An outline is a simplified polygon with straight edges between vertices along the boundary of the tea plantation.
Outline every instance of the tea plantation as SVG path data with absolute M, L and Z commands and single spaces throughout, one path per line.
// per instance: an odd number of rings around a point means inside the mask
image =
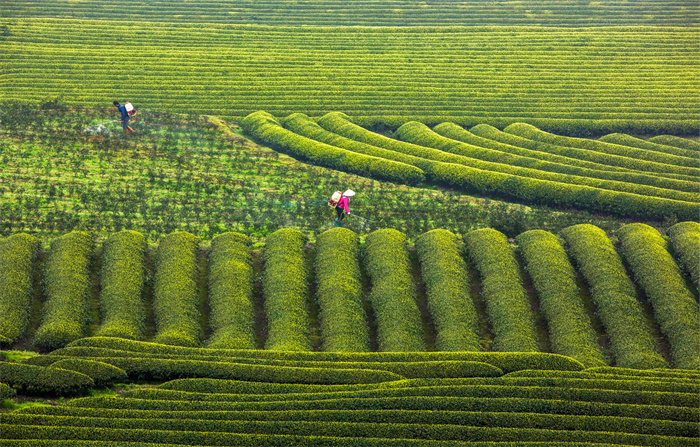
M 700 68 L 697 3 L 686 0 L 430 1 L 389 0 L 135 0 L 119 3 L 96 0 L 2 0 L 0 18 L 0 445 L 10 447 L 399 446 L 403 447 L 696 446 L 700 443 L 700 141 Z M 350 215 L 336 227 L 328 197 L 351 188 Z M 124 134 L 113 100 L 136 105 L 133 134 Z

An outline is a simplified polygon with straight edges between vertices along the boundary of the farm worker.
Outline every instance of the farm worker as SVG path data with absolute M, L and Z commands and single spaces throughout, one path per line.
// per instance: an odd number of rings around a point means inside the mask
M 345 214 L 350 215 L 349 206 L 349 197 L 355 196 L 355 192 L 349 189 L 343 193 L 336 191 L 329 202 L 335 205 L 335 210 L 337 218 L 334 222 L 333 226 L 337 227 L 341 226 L 341 222 L 344 218 Z
M 120 104 L 118 101 L 114 101 L 113 104 L 119 111 L 121 114 L 121 122 L 126 135 L 130 130 L 133 134 L 134 130 L 128 125 L 130 116 L 127 111 L 125 106 Z

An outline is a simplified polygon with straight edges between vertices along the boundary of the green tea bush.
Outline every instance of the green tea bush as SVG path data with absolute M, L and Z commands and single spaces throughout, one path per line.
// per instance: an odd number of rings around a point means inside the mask
M 416 239 L 416 247 L 421 265 L 421 276 L 425 284 L 429 310 L 437 329 L 436 346 L 437 351 L 482 351 L 478 333 L 478 317 L 469 290 L 469 281 L 466 264 L 462 257 L 458 239 L 454 234 L 446 230 L 438 229 L 425 233 Z
M 105 363 L 87 359 L 75 358 L 63 359 L 51 364 L 49 367 L 78 372 L 88 376 L 94 380 L 96 386 L 103 386 L 114 381 L 124 381 L 128 378 L 125 371 L 112 365 Z
M 636 148 L 587 139 L 557 135 L 543 131 L 531 125 L 523 123 L 517 123 L 504 128 L 505 133 L 510 133 L 533 140 L 563 146 L 567 146 L 626 157 L 631 159 L 627 167 L 644 171 L 670 173 L 696 177 L 700 175 L 697 160 Z
M 385 229 L 376 231 L 366 236 L 364 256 L 366 269 L 371 281 L 372 289 L 369 296 L 377 322 L 377 336 L 380 351 L 425 351 L 423 336 L 423 327 L 416 299 L 416 291 L 411 274 L 411 268 L 405 235 L 397 230 Z
M 29 393 L 39 393 L 55 395 L 60 395 L 75 394 L 95 385 L 94 381 L 88 376 L 78 372 L 62 369 L 38 366 L 9 362 L 0 362 L 0 376 L 3 382 L 13 388 Z
M 698 421 L 697 393 L 678 391 L 692 389 L 694 384 L 648 381 L 637 378 L 628 379 L 595 377 L 559 377 L 552 374 L 543 376 L 455 379 L 413 379 L 356 385 L 323 385 L 267 383 L 278 391 L 287 388 L 289 392 L 254 394 L 219 393 L 210 387 L 198 392 L 187 389 L 142 388 L 123 392 L 121 397 L 142 400 L 169 401 L 163 411 L 176 411 L 187 402 L 200 404 L 198 411 L 214 410 L 219 411 L 277 411 L 282 401 L 292 402 L 303 410 L 313 409 L 308 403 L 328 401 L 348 401 L 361 402 L 365 399 L 373 399 L 382 405 L 410 399 L 427 401 L 431 399 L 462 400 L 466 405 L 465 412 L 478 407 L 478 402 L 469 402 L 463 399 L 494 400 L 510 400 L 516 404 L 526 400 L 535 400 L 548 404 L 551 400 L 572 402 L 580 414 L 597 415 L 596 407 L 609 414 L 617 408 L 624 417 L 655 418 L 688 422 Z M 189 379 L 178 386 L 192 385 L 197 388 L 196 381 L 207 380 L 227 383 L 232 381 L 217 379 Z M 111 408 L 116 407 L 99 402 L 97 406 Z M 134 403 L 121 408 L 136 409 Z M 303 387 L 307 389 L 292 390 L 291 386 Z M 646 415 L 642 412 L 640 406 L 651 412 Z M 587 409 L 580 404 L 594 404 Z M 506 406 L 492 408 L 497 412 Z M 86 406 L 84 402 L 78 402 L 78 406 Z M 448 408 L 455 408 L 453 401 Z M 266 384 L 258 383 L 257 387 Z
M 515 240 L 524 259 L 526 268 L 532 280 L 540 301 L 540 308 L 546 320 L 553 352 L 575 358 L 588 367 L 605 365 L 604 357 L 597 343 L 597 337 L 584 307 L 576 281 L 576 273 L 565 251 L 555 235 L 542 230 L 531 230 L 517 236 Z
M 359 239 L 356 233 L 343 228 L 334 228 L 317 236 L 315 266 L 318 285 L 316 295 L 320 310 L 320 324 L 322 343 L 321 350 L 333 352 L 369 352 L 369 331 L 363 304 L 362 280 L 359 262 Z
M 700 369 L 700 313 L 697 303 L 688 289 L 678 267 L 667 250 L 667 244 L 658 231 L 648 225 L 636 223 L 627 225 L 618 230 L 624 254 L 634 273 L 636 280 L 644 290 L 654 308 L 654 315 L 664 335 L 668 338 L 675 367 L 683 369 Z
M 391 181 L 410 184 L 414 184 L 423 181 L 425 176 L 423 171 L 413 166 L 398 162 L 352 152 L 327 144 L 318 142 L 296 134 L 283 128 L 281 124 L 271 115 L 265 112 L 256 112 L 247 116 L 241 122 L 243 129 L 251 135 L 278 149 L 288 152 L 292 155 L 309 160 L 319 165 L 360 175 Z
M 606 172 L 606 178 L 619 181 L 653 186 L 658 188 L 697 193 L 699 185 L 696 179 L 691 181 L 658 176 L 653 172 L 647 172 L 632 170 L 624 167 L 628 163 L 636 161 L 626 157 L 616 156 L 574 147 L 560 146 L 539 141 L 529 139 L 501 131 L 492 126 L 485 124 L 480 124 L 471 128 L 470 132 L 481 137 L 498 142 L 518 147 L 530 149 L 534 151 L 558 155 L 583 162 L 594 163 L 591 167 Z
M 146 238 L 140 233 L 128 229 L 109 236 L 103 245 L 103 258 L 101 274 L 100 308 L 102 317 L 102 321 L 96 335 L 135 339 L 142 339 L 145 331 L 145 325 L 146 313 L 141 294 L 144 286 L 144 253 L 147 247 Z
M 636 138 L 630 135 L 618 133 L 614 133 L 600 137 L 598 141 L 614 144 L 620 146 L 628 146 L 672 155 L 686 158 L 697 159 L 698 155 L 697 151 L 689 150 L 645 140 L 644 139 Z
M 8 385 L 4 383 L 0 382 L 0 401 L 14 397 L 16 394 L 16 390 Z
M 481 137 L 466 138 L 462 135 L 462 141 L 442 136 L 422 123 L 408 122 L 396 131 L 403 140 L 416 144 L 467 157 L 464 164 L 473 168 L 559 183 L 583 186 L 604 190 L 624 192 L 637 195 L 658 197 L 687 202 L 697 202 L 700 198 L 700 194 L 658 188 L 650 186 L 610 180 L 599 177 L 596 172 L 586 169 L 575 169 L 560 162 L 544 160 L 539 153 L 510 146 L 500 147 L 493 149 L 463 142 L 463 139 L 473 140 Z M 525 151 L 533 153 L 520 154 Z
M 629 191 L 642 193 L 647 190 L 652 195 L 659 195 L 663 197 L 684 197 L 689 198 L 695 195 L 675 195 L 670 191 L 661 191 L 660 189 L 697 193 L 696 182 L 683 182 L 638 172 L 634 172 L 621 167 L 587 161 L 586 158 L 594 158 L 586 149 L 560 147 L 532 141 L 500 131 L 493 127 L 485 124 L 474 126 L 474 134 L 453 123 L 442 123 L 432 130 L 441 136 L 473 145 L 522 156 L 551 162 L 551 164 L 538 164 L 531 162 L 525 166 L 563 174 L 621 182 L 620 184 L 608 183 L 611 187 L 627 184 L 645 185 L 653 187 L 648 189 L 632 187 L 625 185 Z M 589 185 L 596 186 L 593 180 Z M 619 164 L 624 165 L 623 160 Z
M 345 137 L 326 130 L 306 115 L 296 113 L 288 117 L 283 121 L 284 127 L 297 134 L 308 138 L 353 152 L 366 155 L 399 162 L 419 168 L 428 174 L 435 162 L 421 157 L 385 149 Z M 332 112 L 320 118 L 319 121 L 328 120 L 346 120 L 348 116 L 338 112 Z
M 266 242 L 264 253 L 263 291 L 268 328 L 268 335 L 264 349 L 276 351 L 312 351 L 310 336 L 310 320 L 308 312 L 308 275 L 304 251 L 306 237 L 300 231 L 293 229 L 280 229 L 269 236 Z
M 125 371 L 131 380 L 171 380 L 184 377 L 195 378 L 209 378 L 266 382 L 325 384 L 340 384 L 369 383 L 404 379 L 404 377 L 386 370 L 376 369 L 339 369 L 306 365 L 302 367 L 289 367 L 285 366 L 236 363 L 225 361 L 207 361 L 180 359 L 166 359 L 135 357 L 96 357 L 91 360 L 110 364 Z
M 270 359 L 300 361 L 390 362 L 441 361 L 450 360 L 484 362 L 497 367 L 505 372 L 510 372 L 525 369 L 566 370 L 580 371 L 585 367 L 574 359 L 556 354 L 529 352 L 374 352 L 362 353 L 322 352 L 283 352 L 264 350 L 220 350 L 183 347 L 105 337 L 92 337 L 75 341 L 67 349 L 85 347 L 131 351 L 137 355 L 149 354 L 194 356 L 207 355 L 225 357 L 251 357 L 261 359 Z M 37 361 L 29 358 L 28 362 Z
M 588 224 L 580 224 L 563 229 L 562 234 L 567 243 L 569 252 L 589 286 L 592 299 L 596 307 L 597 313 L 610 339 L 611 346 L 615 359 L 616 366 L 625 368 L 648 369 L 668 366 L 659 353 L 648 321 L 646 320 L 633 283 L 629 278 L 621 259 L 605 232 L 599 228 Z
M 252 264 L 251 239 L 243 234 L 229 232 L 220 235 L 213 239 L 209 256 L 210 268 L 208 280 L 209 287 L 210 321 L 213 333 L 206 343 L 207 347 L 217 349 L 256 349 L 254 329 L 253 288 L 254 274 Z
M 156 254 L 154 288 L 154 300 L 153 304 L 157 333 L 154 341 L 159 343 L 193 347 L 199 345 L 202 334 L 199 318 L 200 313 L 199 309 L 196 277 L 197 273 L 196 251 L 198 246 L 198 237 L 186 232 L 174 232 L 160 240 Z
M 689 274 L 696 288 L 700 290 L 700 223 L 692 221 L 677 223 L 668 230 L 674 253 L 679 265 Z
M 493 229 L 483 229 L 473 231 L 465 235 L 465 247 L 469 257 L 479 272 L 481 278 L 483 299 L 494 332 L 493 351 L 529 352 L 538 352 L 538 346 L 533 313 L 520 277 L 519 265 L 505 235 Z
M 700 143 L 696 141 L 685 138 L 680 137 L 671 135 L 658 135 L 651 138 L 649 141 L 654 143 L 672 146 L 685 149 L 694 152 L 700 152 Z
M 447 396 L 410 396 L 404 397 L 349 397 L 312 400 L 285 400 L 254 402 L 241 402 L 213 401 L 209 402 L 120 398 L 91 398 L 75 399 L 68 403 L 69 407 L 161 411 L 198 411 L 217 412 L 240 411 L 271 411 L 338 410 L 351 409 L 359 411 L 386 410 L 421 411 L 427 410 L 436 412 L 451 411 L 471 411 L 517 413 L 563 414 L 574 414 L 618 418 L 638 418 L 644 420 L 663 420 L 698 423 L 698 409 L 669 406 L 657 406 L 564 400 L 555 398 L 545 399 L 536 397 L 528 398 L 457 397 Z M 480 387 L 486 394 L 490 394 L 488 387 Z M 569 390 L 555 389 L 565 395 Z
M 44 287 L 47 299 L 42 309 L 42 321 L 33 339 L 33 344 L 41 349 L 56 349 L 84 336 L 89 317 L 90 282 L 89 271 L 94 244 L 92 237 L 88 233 L 80 232 L 73 232 L 52 240 L 50 251 L 44 270 Z
M 643 370 L 604 366 L 600 367 L 587 368 L 584 372 L 591 372 L 601 374 L 615 375 L 636 377 L 637 376 L 652 379 L 656 378 L 663 379 L 691 379 L 696 380 L 700 379 L 700 372 L 696 371 L 676 370 Z
M 166 430 L 172 435 L 176 433 L 223 434 L 259 434 L 278 435 L 282 432 L 305 436 L 312 436 L 399 439 L 425 439 L 449 441 L 458 441 L 475 437 L 508 442 L 518 441 L 518 435 L 530 440 L 590 441 L 634 442 L 644 445 L 666 441 L 673 445 L 687 445 L 695 430 L 691 423 L 663 421 L 642 421 L 633 418 L 614 420 L 573 415 L 539 415 L 470 413 L 448 419 L 439 417 L 436 424 L 407 415 L 396 420 L 387 415 L 379 416 L 379 412 L 374 412 L 375 420 L 368 419 L 372 414 L 361 416 L 337 412 L 333 414 L 327 414 L 319 420 L 305 419 L 311 416 L 306 414 L 290 415 L 282 421 L 272 418 L 264 420 L 224 420 L 162 419 L 145 416 L 141 418 L 111 418 L 67 416 L 57 417 L 38 415 L 13 414 L 0 416 L 0 420 L 9 425 L 35 424 L 39 427 L 51 426 L 59 421 L 67 427 L 91 427 L 115 430 Z
M 11 344 L 23 335 L 30 320 L 33 291 L 32 284 L 33 266 L 39 247 L 39 241 L 35 237 L 25 234 L 16 234 L 0 241 L 0 340 L 4 340 L 1 344 Z

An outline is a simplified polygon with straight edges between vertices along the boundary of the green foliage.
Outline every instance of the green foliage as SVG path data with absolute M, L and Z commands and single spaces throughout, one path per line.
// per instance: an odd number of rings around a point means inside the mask
M 457 360 L 488 363 L 506 372 L 510 372 L 525 369 L 566 370 L 581 370 L 585 367 L 579 362 L 571 358 L 555 354 L 516 352 L 509 353 L 497 352 L 370 352 L 366 353 L 316 352 L 284 352 L 264 350 L 220 350 L 180 347 L 106 337 L 92 337 L 79 340 L 71 344 L 67 349 L 78 347 L 89 347 L 131 351 L 142 355 L 146 353 L 189 356 L 206 355 L 226 357 L 251 357 L 261 359 L 273 359 L 299 361 L 332 361 L 355 362 L 419 362 Z
M 600 138 L 599 141 L 610 143 L 620 146 L 627 146 L 649 150 L 673 155 L 686 158 L 695 159 L 697 164 L 698 152 L 692 150 L 679 148 L 671 145 L 667 145 L 645 140 L 640 138 L 636 138 L 626 134 L 615 133 L 606 135 Z
M 652 172 L 635 171 L 625 168 L 629 162 L 636 163 L 626 157 L 612 155 L 575 147 L 561 146 L 540 141 L 532 140 L 513 134 L 504 132 L 486 124 L 480 124 L 470 128 L 470 133 L 494 141 L 543 153 L 561 156 L 587 164 L 586 166 L 604 171 L 605 178 L 626 182 L 688 192 L 698 192 L 698 179 L 690 179 L 684 180 L 662 176 Z
M 576 273 L 569 260 L 566 252 L 554 234 L 539 230 L 532 230 L 516 236 L 516 242 L 525 261 L 526 268 L 532 280 L 540 301 L 540 308 L 546 320 L 553 352 L 575 358 L 588 367 L 605 365 L 605 361 L 597 342 L 596 335 L 583 305 L 576 282 Z
M 478 317 L 469 290 L 469 281 L 466 263 L 462 258 L 458 239 L 454 234 L 446 230 L 432 230 L 416 238 L 416 247 L 421 265 L 421 276 L 425 284 L 429 310 L 437 329 L 436 350 L 441 351 L 482 351 L 478 334 Z
M 32 275 L 34 263 L 40 243 L 35 237 L 25 234 L 15 234 L 6 239 L 0 240 L 0 338 L 3 344 L 10 344 L 23 335 L 30 320 L 31 314 L 31 306 L 33 294 L 32 281 Z
M 197 273 L 196 252 L 199 241 L 197 237 L 187 232 L 175 232 L 160 240 L 156 254 L 154 288 L 154 312 L 157 330 L 155 341 L 159 343 L 186 346 L 198 346 L 202 335 L 202 331 L 199 321 L 199 310 L 196 277 Z
M 465 249 L 480 275 L 482 284 L 482 295 L 494 334 L 493 349 L 497 351 L 526 352 L 535 352 L 539 350 L 535 331 L 534 316 L 521 281 L 519 266 L 505 235 L 492 229 L 483 229 L 469 232 L 465 237 Z
M 49 256 L 44 271 L 44 287 L 47 299 L 42 309 L 42 322 L 33 339 L 33 344 L 42 349 L 56 349 L 84 336 L 89 316 L 90 279 L 89 272 L 94 243 L 90 234 L 83 232 L 73 232 L 52 240 Z
M 4 383 L 0 382 L 0 401 L 6 399 L 13 398 L 16 394 L 16 390 L 8 385 Z
M 617 366 L 627 368 L 648 369 L 668 366 L 659 353 L 648 322 L 645 318 L 634 287 L 619 256 L 604 231 L 592 225 L 582 224 L 566 228 L 562 234 L 568 245 L 569 252 L 589 286 L 592 299 L 597 309 L 597 313 L 608 335 Z
M 317 367 L 306 365 L 302 367 L 292 367 L 273 365 L 242 363 L 236 363 L 228 361 L 209 361 L 182 359 L 168 359 L 141 357 L 137 353 L 130 357 L 94 357 L 93 360 L 109 364 L 124 370 L 132 380 L 171 380 L 184 377 L 197 378 L 208 378 L 268 382 L 334 384 L 357 383 L 369 383 L 404 379 L 403 377 L 389 371 L 378 369 L 370 370 Z
M 668 230 L 675 255 L 679 265 L 689 274 L 696 288 L 700 290 L 700 223 L 688 221 L 679 223 L 673 226 Z
M 88 376 L 78 372 L 55 368 L 30 365 L 8 362 L 0 362 L 0 376 L 3 382 L 13 388 L 29 393 L 41 393 L 55 395 L 64 395 L 73 394 L 84 391 L 87 388 L 94 386 L 94 381 Z
M 359 238 L 355 232 L 342 228 L 335 228 L 318 235 L 315 267 L 318 286 L 316 296 L 320 309 L 320 323 L 322 342 L 322 350 L 333 352 L 369 352 L 369 331 L 363 304 L 363 294 L 359 261 Z
M 444 123 L 437 126 L 432 130 L 442 136 L 474 145 L 529 157 L 531 160 L 522 160 L 522 165 L 558 173 L 589 178 L 578 180 L 596 186 L 594 179 L 602 179 L 612 181 L 596 184 L 614 187 L 624 187 L 631 192 L 635 192 L 635 185 L 647 185 L 654 188 L 638 188 L 638 192 L 647 191 L 657 196 L 673 198 L 675 191 L 697 193 L 698 181 L 686 181 L 657 176 L 656 172 L 633 171 L 625 166 L 636 161 L 627 157 L 606 154 L 576 147 L 562 146 L 531 140 L 501 131 L 492 126 L 485 124 L 476 125 L 468 131 L 453 123 Z M 548 164 L 536 163 L 533 159 L 552 162 Z M 675 195 L 679 200 L 683 197 L 689 198 L 694 196 Z
M 144 285 L 144 253 L 147 247 L 146 238 L 141 234 L 135 231 L 125 230 L 109 237 L 103 244 L 103 260 L 101 270 L 101 285 L 100 302 L 102 321 L 96 335 L 136 339 L 142 339 L 145 331 L 145 324 L 146 314 L 144 304 L 141 296 Z
M 406 141 L 466 157 L 461 164 L 488 171 L 494 171 L 542 180 L 575 185 L 587 186 L 598 189 L 624 192 L 641 195 L 659 197 L 688 202 L 697 202 L 700 198 L 697 192 L 689 193 L 624 182 L 601 179 L 598 171 L 585 169 L 572 169 L 565 160 L 550 161 L 551 157 L 536 152 L 500 144 L 484 143 L 484 139 L 457 131 L 457 139 L 452 139 L 437 133 L 445 124 L 438 126 L 434 132 L 423 124 L 410 121 L 397 130 L 397 134 Z
M 211 243 L 210 259 L 209 284 L 209 300 L 211 309 L 210 322 L 213 332 L 206 344 L 208 348 L 223 349 L 256 349 L 255 336 L 253 331 L 254 311 L 252 302 L 254 274 L 252 264 L 251 242 L 250 238 L 242 234 L 229 232 L 217 236 Z
M 667 250 L 667 244 L 658 231 L 646 225 L 637 223 L 624 226 L 618 232 L 622 245 L 623 252 L 633 271 L 636 279 L 653 305 L 655 318 L 659 325 L 663 334 L 668 338 L 675 367 L 683 369 L 700 369 L 700 313 L 697 303 L 688 289 L 678 267 Z
M 700 152 L 700 143 L 697 141 L 675 136 L 669 135 L 657 135 L 649 140 L 650 142 L 682 148 L 694 152 Z
M 656 27 L 661 24 L 672 27 L 693 27 L 699 24 L 698 18 L 687 12 L 692 3 L 685 1 L 674 3 L 675 8 L 664 2 L 641 1 L 630 4 L 622 0 L 612 0 L 599 4 L 595 3 L 583 5 L 573 1 L 548 1 L 528 5 L 516 3 L 508 4 L 507 9 L 495 8 L 488 2 L 478 2 L 459 8 L 451 0 L 434 0 L 428 6 L 408 0 L 400 0 L 389 3 L 383 0 L 343 1 L 320 0 L 311 5 L 289 2 L 249 2 L 240 0 L 212 3 L 205 0 L 189 1 L 185 4 L 174 2 L 153 3 L 145 2 L 136 4 L 129 10 L 110 7 L 99 0 L 84 0 L 75 4 L 57 4 L 50 0 L 23 1 L 19 0 L 6 0 L 2 16 L 9 18 L 53 18 L 104 21 L 131 21 L 143 26 L 142 22 L 163 22 L 194 23 L 213 28 L 218 24 L 236 25 L 240 24 L 285 27 L 319 26 L 406 27 L 458 27 L 511 27 L 527 25 L 539 27 L 569 28 L 622 26 L 629 27 Z
M 675 174 L 693 177 L 700 175 L 700 169 L 697 165 L 697 161 L 686 157 L 681 157 L 638 148 L 609 143 L 603 141 L 557 135 L 538 129 L 534 126 L 523 123 L 519 123 L 506 127 L 505 132 L 541 142 L 562 146 L 574 147 L 628 158 L 626 167 L 651 172 Z
M 241 123 L 244 130 L 256 138 L 261 140 L 275 148 L 309 160 L 319 165 L 360 175 L 391 181 L 410 184 L 414 184 L 425 180 L 423 171 L 415 167 L 402 163 L 352 152 L 327 144 L 318 142 L 294 133 L 283 128 L 279 122 L 271 115 L 265 112 L 256 112 L 247 116 Z
M 366 237 L 364 251 L 366 270 L 371 281 L 372 290 L 368 296 L 376 316 L 379 351 L 424 351 L 423 328 L 417 303 L 415 285 L 411 276 L 406 238 L 404 234 L 392 229 L 377 230 Z
M 264 252 L 264 260 L 265 264 L 262 281 L 268 327 L 268 334 L 265 346 L 266 350 L 281 351 L 312 351 L 310 336 L 310 321 L 308 311 L 308 273 L 305 261 L 304 246 L 306 242 L 306 236 L 296 229 L 280 229 L 268 237 Z
M 89 376 L 94 382 L 96 386 L 103 386 L 111 382 L 119 381 L 123 381 L 127 379 L 127 375 L 125 371 L 109 364 L 88 359 L 74 358 L 60 360 L 50 365 L 51 368 L 55 368 L 73 371 Z

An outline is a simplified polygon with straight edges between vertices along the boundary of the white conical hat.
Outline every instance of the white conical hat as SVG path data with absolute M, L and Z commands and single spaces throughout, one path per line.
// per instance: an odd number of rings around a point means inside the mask
M 355 192 L 349 189 L 343 193 L 344 196 L 349 197 L 353 197 L 355 194 Z

